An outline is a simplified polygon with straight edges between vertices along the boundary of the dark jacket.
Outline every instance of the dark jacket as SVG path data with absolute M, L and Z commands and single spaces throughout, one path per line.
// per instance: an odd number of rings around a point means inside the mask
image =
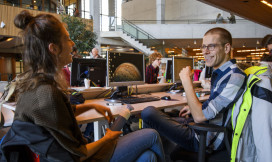
M 4 138 L 1 144 L 0 155 L 0 160 L 3 161 L 21 162 L 22 161 L 33 161 L 32 155 L 30 155 L 31 150 L 35 153 L 39 155 L 40 161 L 76 161 L 78 158 L 71 154 L 66 150 L 62 147 L 59 144 L 49 132 L 42 127 L 36 125 L 32 123 L 15 120 L 11 128 Z

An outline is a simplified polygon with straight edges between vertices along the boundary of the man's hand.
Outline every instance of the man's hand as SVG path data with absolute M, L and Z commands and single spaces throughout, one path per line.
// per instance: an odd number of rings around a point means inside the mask
M 190 114 L 191 114 L 189 107 L 189 105 L 184 106 L 180 111 L 179 114 L 180 117 L 185 117 Z
M 95 107 L 94 108 L 97 112 L 101 114 L 107 119 L 109 123 L 113 121 L 114 118 L 113 117 L 110 109 L 107 107 L 97 104 L 93 104 L 91 105 Z M 107 111 L 107 115 L 106 113 Z
M 192 67 L 188 66 L 187 67 L 182 69 L 179 74 L 181 81 L 185 80 L 186 79 L 191 79 L 194 73 L 194 70 L 190 68 Z

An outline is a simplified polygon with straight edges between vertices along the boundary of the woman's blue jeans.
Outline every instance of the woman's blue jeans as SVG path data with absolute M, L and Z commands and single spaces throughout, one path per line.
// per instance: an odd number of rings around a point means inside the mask
M 113 162 L 120 162 L 124 161 L 129 162 L 135 161 L 142 162 L 157 162 L 155 161 L 163 162 L 165 161 L 165 157 L 160 137 L 158 133 L 158 132 L 153 129 L 143 129 L 128 134 L 122 137 L 118 140 L 116 148 L 110 161 Z
M 193 122 L 192 118 L 189 120 L 185 118 L 179 117 L 171 117 L 159 110 L 152 106 L 150 106 L 146 108 L 141 112 L 141 116 L 144 122 L 144 127 L 147 128 L 152 128 L 157 130 L 161 136 L 163 136 L 179 145 L 181 147 L 189 151 L 193 151 L 197 152 L 198 150 L 198 145 L 199 143 L 195 137 L 195 131 L 187 126 L 188 122 Z

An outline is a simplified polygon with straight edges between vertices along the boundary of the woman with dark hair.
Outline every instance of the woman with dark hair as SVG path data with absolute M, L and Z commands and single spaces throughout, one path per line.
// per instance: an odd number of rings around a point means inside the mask
M 260 60 L 261 67 L 262 66 L 266 66 L 270 68 L 271 71 L 272 67 L 272 35 L 268 34 L 270 35 L 267 35 L 263 38 L 262 43 L 263 47 L 268 49 L 269 50 L 269 54 L 263 54 L 263 55 Z
M 262 43 L 263 47 L 268 49 L 269 51 L 269 55 L 272 55 L 272 35 L 269 34 L 267 35 L 263 38 Z
M 25 144 L 33 152 L 39 155 L 41 160 L 50 161 L 81 161 L 85 160 L 112 161 L 134 161 L 141 160 L 146 161 L 153 160 L 164 161 L 164 156 L 159 135 L 155 130 L 149 129 L 134 132 L 120 138 L 121 131 L 112 131 L 108 128 L 104 137 L 95 142 L 87 144 L 81 133 L 75 118 L 75 114 L 92 108 L 104 116 L 110 122 L 114 119 L 109 108 L 96 104 L 84 104 L 71 106 L 67 97 L 67 86 L 61 72 L 62 67 L 72 62 L 72 47 L 76 44 L 70 39 L 69 34 L 60 21 L 50 14 L 40 14 L 36 16 L 32 16 L 28 11 L 23 11 L 17 15 L 14 21 L 15 26 L 22 29 L 25 50 L 22 56 L 25 68 L 23 76 L 17 81 L 16 90 L 16 96 L 17 104 L 12 128 L 3 141 L 1 148 L 3 149 L 10 143 L 14 144 L 17 138 L 20 145 Z

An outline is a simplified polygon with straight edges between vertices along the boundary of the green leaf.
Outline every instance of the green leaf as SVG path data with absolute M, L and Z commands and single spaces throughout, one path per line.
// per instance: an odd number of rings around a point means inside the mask
M 92 31 L 87 29 L 87 25 L 82 21 L 82 19 L 68 15 L 64 15 L 63 17 L 62 15 L 62 21 L 67 24 L 67 31 L 69 32 L 71 40 L 74 42 L 78 50 L 78 52 L 80 55 L 85 57 L 86 56 L 84 53 L 84 52 L 88 52 L 88 53 L 94 48 L 97 43 L 97 34 Z

